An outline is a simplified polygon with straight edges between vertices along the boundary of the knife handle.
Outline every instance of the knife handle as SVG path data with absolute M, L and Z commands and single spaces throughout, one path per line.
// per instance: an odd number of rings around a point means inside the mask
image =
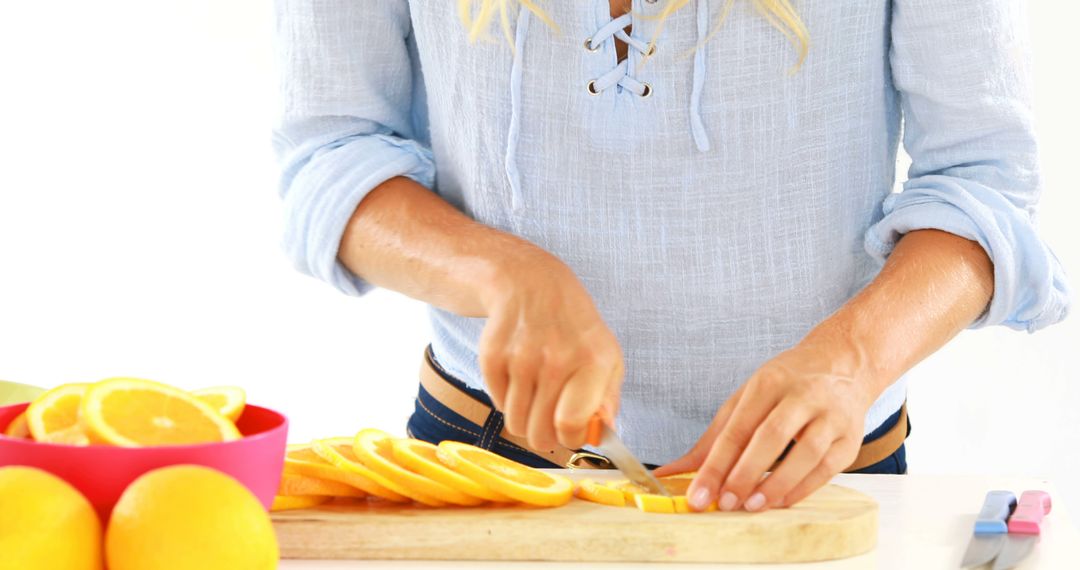
M 1049 494 L 1043 491 L 1030 490 L 1023 492 L 1016 508 L 1008 523 L 1008 529 L 1010 533 L 1027 534 L 1039 534 L 1041 522 L 1045 515 L 1051 511 L 1051 499 Z
M 595 446 L 599 445 L 602 438 L 603 428 L 605 424 L 610 426 L 614 423 L 610 414 L 604 405 L 590 418 L 587 428 L 586 441 L 587 445 Z
M 987 493 L 975 523 L 974 534 L 1000 534 L 1008 532 L 1007 520 L 1017 504 L 1016 496 L 1010 491 L 994 490 Z

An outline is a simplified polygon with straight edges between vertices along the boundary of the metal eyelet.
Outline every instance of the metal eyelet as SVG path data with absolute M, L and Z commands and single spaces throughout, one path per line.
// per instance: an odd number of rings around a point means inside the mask
M 592 38 L 590 37 L 585 40 L 584 45 L 587 51 L 594 52 L 598 51 L 601 46 L 594 46 L 592 43 Z
M 643 83 L 644 87 L 644 91 L 640 95 L 640 97 L 645 98 L 649 97 L 652 93 L 652 89 L 650 84 L 646 83 Z
M 596 90 L 595 84 L 595 80 L 590 80 L 587 85 L 587 90 L 589 94 L 594 95 L 599 95 L 600 91 Z
M 644 55 L 647 57 L 651 57 L 656 53 L 657 47 L 655 43 L 652 43 L 648 51 Z

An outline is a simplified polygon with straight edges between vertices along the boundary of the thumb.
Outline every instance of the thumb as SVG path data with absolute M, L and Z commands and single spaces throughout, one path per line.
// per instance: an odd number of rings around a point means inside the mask
M 609 392 L 603 383 L 606 372 L 595 366 L 586 366 L 575 372 L 565 384 L 558 398 L 554 413 L 554 425 L 559 443 L 571 449 L 577 449 L 585 443 L 587 426 L 591 418 L 601 407 L 610 405 Z M 613 415 L 616 409 L 607 408 Z

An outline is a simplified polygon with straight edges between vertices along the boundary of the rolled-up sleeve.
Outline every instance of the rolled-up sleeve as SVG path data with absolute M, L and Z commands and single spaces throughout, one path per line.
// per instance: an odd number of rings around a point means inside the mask
M 1036 208 L 1042 185 L 1032 112 L 1031 67 L 1023 0 L 893 0 L 891 60 L 893 82 L 900 96 L 904 123 L 903 144 L 913 161 L 902 191 L 885 198 L 882 217 L 865 235 L 865 250 L 883 262 L 903 234 L 917 229 L 938 229 L 975 241 L 984 248 L 994 265 L 994 295 L 987 309 L 970 327 L 974 328 L 999 324 L 1031 332 L 1064 319 L 1069 309 L 1070 293 L 1061 264 L 1037 232 Z
M 418 127 L 413 106 L 419 76 L 413 61 L 408 3 L 400 0 L 275 0 L 275 37 L 282 107 L 273 131 L 273 148 L 281 167 L 279 190 L 285 209 L 283 248 L 297 270 L 327 282 L 346 294 L 361 295 L 373 288 L 336 259 L 343 232 L 357 206 L 367 193 L 383 182 L 397 176 L 406 176 L 429 188 L 433 186 L 435 171 L 430 149 L 416 138 Z

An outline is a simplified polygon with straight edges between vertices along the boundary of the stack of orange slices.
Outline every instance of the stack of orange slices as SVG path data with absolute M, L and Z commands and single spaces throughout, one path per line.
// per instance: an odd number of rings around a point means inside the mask
M 574 483 L 566 477 L 544 472 L 510 460 L 478 447 L 459 442 L 445 441 L 437 445 L 415 439 L 395 438 L 378 429 L 363 429 L 354 437 L 327 438 L 301 445 L 290 445 L 286 453 L 282 482 L 272 510 L 304 508 L 326 502 L 336 497 L 363 498 L 399 503 L 416 503 L 430 507 L 468 507 L 493 503 L 519 503 L 543 507 L 561 506 L 572 499 Z
M 165 384 L 137 378 L 111 378 L 93 383 L 75 383 L 65 384 L 46 392 L 33 401 L 24 412 L 9 424 L 4 434 L 10 437 L 30 439 L 42 442 L 83 446 L 93 444 L 130 447 L 211 443 L 240 439 L 241 435 L 235 424 L 245 407 L 245 392 L 237 387 L 229 386 L 210 388 L 189 392 Z

